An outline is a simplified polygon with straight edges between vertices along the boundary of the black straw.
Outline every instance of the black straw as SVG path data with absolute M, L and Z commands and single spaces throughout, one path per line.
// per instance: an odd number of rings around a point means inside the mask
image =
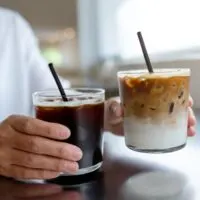
M 59 90 L 62 97 L 63 101 L 68 101 L 68 100 L 62 85 L 60 81 L 56 72 L 52 63 L 49 63 L 49 68 L 53 76 Z
M 150 61 L 147 50 L 146 49 L 145 44 L 143 39 L 142 34 L 143 33 L 139 32 L 137 33 L 141 48 L 144 56 L 145 60 L 149 73 L 153 73 L 153 68 Z

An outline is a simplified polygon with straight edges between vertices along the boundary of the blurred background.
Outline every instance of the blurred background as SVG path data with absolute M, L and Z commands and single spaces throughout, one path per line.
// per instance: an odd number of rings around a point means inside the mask
M 31 25 L 40 43 L 41 52 L 48 61 L 54 62 L 60 75 L 72 82 L 72 86 L 78 86 L 103 87 L 107 89 L 107 96 L 118 95 L 116 73 L 120 70 L 140 68 L 145 67 L 140 47 L 136 35 L 137 31 L 142 31 L 143 36 L 151 58 L 154 67 L 182 67 L 191 68 L 192 72 L 191 87 L 191 92 L 195 102 L 195 107 L 200 108 L 200 90 L 198 89 L 200 82 L 200 29 L 199 25 L 200 14 L 199 10 L 200 4 L 200 0 L 169 0 L 165 1 L 155 0 L 58 0 L 42 0 L 38 1 L 28 0 L 0 0 L 0 6 L 12 9 L 17 11 L 26 18 Z

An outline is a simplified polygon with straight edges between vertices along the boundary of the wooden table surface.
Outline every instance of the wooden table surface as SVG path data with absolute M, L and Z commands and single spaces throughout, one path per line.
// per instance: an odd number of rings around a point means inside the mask
M 0 199 L 5 200 L 60 200 L 69 200 L 67 199 L 78 200 L 133 200 L 200 200 L 200 148 L 199 135 L 188 139 L 188 145 L 183 149 L 174 153 L 160 154 L 149 154 L 137 153 L 130 150 L 125 146 L 123 138 L 114 136 L 109 133 L 105 133 L 104 139 L 105 143 L 104 148 L 104 164 L 102 170 L 87 176 L 83 176 L 76 178 L 61 178 L 51 181 L 51 183 L 26 184 L 3 178 L 0 178 Z M 200 112 L 197 110 L 197 118 L 200 119 Z M 199 125 L 197 130 L 200 130 Z

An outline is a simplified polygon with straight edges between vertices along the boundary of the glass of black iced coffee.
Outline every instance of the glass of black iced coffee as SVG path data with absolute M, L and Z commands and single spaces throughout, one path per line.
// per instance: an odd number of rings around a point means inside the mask
M 83 152 L 83 156 L 79 163 L 79 171 L 75 175 L 87 174 L 96 170 L 100 168 L 102 164 L 102 142 L 104 119 L 104 108 L 105 92 L 103 89 L 73 88 L 65 90 L 66 96 L 67 94 L 68 101 L 64 102 L 61 97 L 59 91 L 55 90 L 48 91 L 43 91 L 37 92 L 33 94 L 33 101 L 35 109 L 36 118 L 49 122 L 59 123 L 68 127 L 71 132 L 71 136 L 65 142 L 78 146 Z M 71 174 L 63 174 L 62 175 L 68 176 Z

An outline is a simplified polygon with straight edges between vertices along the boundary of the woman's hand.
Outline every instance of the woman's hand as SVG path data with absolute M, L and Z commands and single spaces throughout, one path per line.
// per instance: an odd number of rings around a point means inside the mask
M 82 155 L 82 151 L 77 147 L 73 145 L 60 141 L 66 140 L 70 135 L 70 131 L 64 126 L 57 124 L 45 122 L 40 120 L 29 117 L 23 116 L 14 115 L 9 117 L 0 124 L 0 175 L 20 179 L 49 179 L 57 177 L 61 172 L 74 173 L 78 171 L 78 165 L 77 161 L 81 160 Z

